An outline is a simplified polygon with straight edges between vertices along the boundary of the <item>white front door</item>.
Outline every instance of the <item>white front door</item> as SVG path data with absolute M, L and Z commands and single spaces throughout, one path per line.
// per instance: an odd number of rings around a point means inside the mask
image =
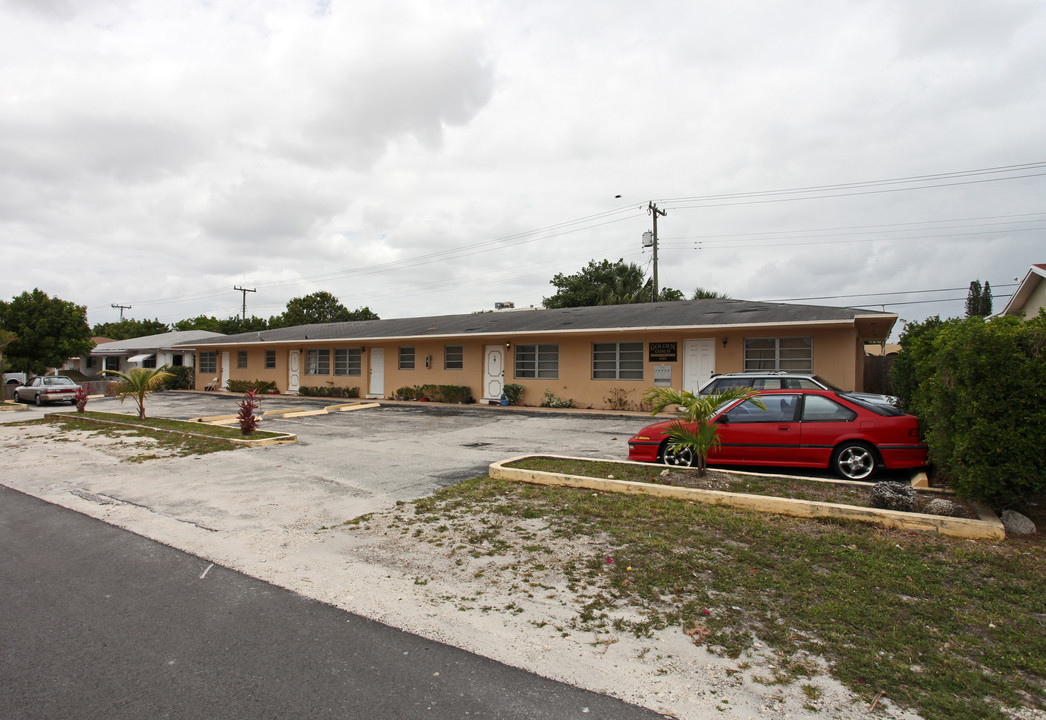
M 371 348 L 370 353 L 369 376 L 369 388 L 367 398 L 384 398 L 384 348 Z
M 230 357 L 231 353 L 223 350 L 221 360 L 221 386 L 224 390 L 228 388 L 229 375 L 231 370 Z
M 504 345 L 489 345 L 485 347 L 483 399 L 488 401 L 500 400 L 504 387 Z
M 288 381 L 287 394 L 297 394 L 300 387 L 300 350 L 290 350 L 288 360 Z
M 698 390 L 711 376 L 715 370 L 715 339 L 691 339 L 684 341 L 683 389 L 696 394 Z

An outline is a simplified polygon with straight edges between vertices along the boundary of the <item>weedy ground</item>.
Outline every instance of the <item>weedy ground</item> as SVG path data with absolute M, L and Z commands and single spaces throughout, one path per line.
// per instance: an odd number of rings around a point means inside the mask
M 665 630 L 683 632 L 723 656 L 737 657 L 757 643 L 770 647 L 779 659 L 761 680 L 767 684 L 799 682 L 818 671 L 817 658 L 828 663 L 833 675 L 871 703 L 881 694 L 933 720 L 1004 718 L 1007 708 L 1046 709 L 1046 545 L 1040 541 L 967 541 L 887 530 L 854 523 L 803 520 L 657 498 L 520 484 L 482 477 L 442 490 L 432 497 L 401 505 L 380 518 L 391 530 L 415 541 L 433 543 L 452 556 L 459 572 L 477 580 L 476 559 L 496 559 L 498 580 L 532 596 L 563 588 L 571 595 L 571 617 L 554 621 L 562 633 L 617 630 L 643 637 Z M 477 596 L 445 599 L 463 608 L 488 609 Z M 811 708 L 817 708 L 816 687 L 804 683 Z M 548 619 L 534 617 L 530 622 L 544 626 Z
M 136 426 L 96 424 L 79 419 L 77 415 L 72 414 L 57 420 L 43 418 L 11 424 L 44 427 L 53 427 L 55 431 L 51 439 L 56 442 L 67 442 L 75 440 L 71 432 L 87 438 L 106 438 L 112 441 L 108 449 L 109 453 L 119 456 L 123 462 L 142 462 L 167 457 L 180 457 L 232 450 L 243 447 L 221 438 L 241 437 L 238 431 L 225 428 L 161 419 L 148 419 L 141 421 L 121 415 L 90 412 L 89 416 L 121 422 L 133 422 Z

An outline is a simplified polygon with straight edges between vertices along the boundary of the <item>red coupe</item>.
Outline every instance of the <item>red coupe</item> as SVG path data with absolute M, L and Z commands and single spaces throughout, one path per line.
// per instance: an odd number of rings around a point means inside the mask
M 867 480 L 881 467 L 893 469 L 922 467 L 927 463 L 927 446 L 920 440 L 918 420 L 894 407 L 875 404 L 843 393 L 825 390 L 762 391 L 758 397 L 767 407 L 763 411 L 750 400 L 728 402 L 718 409 L 712 419 L 718 430 L 719 446 L 711 450 L 708 464 L 829 468 L 847 480 Z M 693 460 L 691 450 L 684 448 L 675 453 L 668 449 L 668 428 L 679 420 L 669 420 L 647 426 L 629 440 L 629 460 L 689 467 Z

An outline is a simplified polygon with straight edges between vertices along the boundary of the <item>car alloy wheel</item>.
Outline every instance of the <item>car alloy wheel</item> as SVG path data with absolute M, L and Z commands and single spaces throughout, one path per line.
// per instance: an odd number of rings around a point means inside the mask
M 39 393 L 37 393 L 34 397 L 34 402 L 36 406 L 41 406 L 42 404 L 41 397 Z
M 13 394 L 13 401 L 16 403 L 21 402 L 21 399 L 18 392 L 16 390 Z
M 847 480 L 864 480 L 872 476 L 877 468 L 877 462 L 874 450 L 870 447 L 862 443 L 847 443 L 836 449 L 832 458 L 832 466 L 836 473 Z
M 690 448 L 681 448 L 676 451 L 670 450 L 667 441 L 662 445 L 660 457 L 662 463 L 672 466 L 691 467 L 694 462 L 694 454 Z

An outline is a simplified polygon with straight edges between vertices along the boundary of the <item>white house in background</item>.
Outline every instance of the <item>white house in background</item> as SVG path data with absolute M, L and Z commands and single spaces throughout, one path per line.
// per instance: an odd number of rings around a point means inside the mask
M 178 331 L 123 340 L 107 342 L 96 345 L 89 356 L 72 359 L 65 364 L 65 369 L 76 369 L 91 378 L 98 377 L 103 370 L 114 370 L 123 372 L 136 367 L 154 368 L 165 365 L 195 367 L 195 352 L 192 348 L 174 347 L 179 343 L 213 340 L 224 337 L 221 333 L 198 330 Z
M 1035 317 L 1041 309 L 1046 308 L 1046 264 L 1033 264 L 1001 313 L 1003 315 L 1018 315 L 1023 313 L 1026 320 Z

